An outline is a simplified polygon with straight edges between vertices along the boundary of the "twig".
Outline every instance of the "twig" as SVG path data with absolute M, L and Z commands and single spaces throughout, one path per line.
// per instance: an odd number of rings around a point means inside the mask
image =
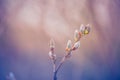
M 59 70 L 63 64 L 66 60 L 68 58 L 71 56 L 71 52 L 74 51 L 79 48 L 80 44 L 80 38 L 84 36 L 85 35 L 89 34 L 90 30 L 90 25 L 89 24 L 85 26 L 83 25 L 80 26 L 80 30 L 78 31 L 79 30 L 75 30 L 74 37 L 74 41 L 75 41 L 73 45 L 72 46 L 72 41 L 70 40 L 69 39 L 66 47 L 66 49 L 67 55 L 66 53 L 64 57 L 63 57 L 58 65 L 58 67 L 56 67 L 56 54 L 54 52 L 55 44 L 53 39 L 50 40 L 50 49 L 49 56 L 53 62 L 53 80 L 57 80 L 57 74 Z
M 63 57 L 59 64 L 54 73 L 53 80 L 57 80 L 57 74 L 59 70 L 65 61 L 66 61 L 67 57 L 68 56 L 70 55 L 67 55 Z
M 55 65 L 56 61 L 57 60 L 53 60 L 53 80 L 57 80 L 56 71 L 56 63 Z
M 53 72 L 55 72 L 56 68 L 56 63 L 55 65 L 56 61 L 57 60 L 53 60 Z

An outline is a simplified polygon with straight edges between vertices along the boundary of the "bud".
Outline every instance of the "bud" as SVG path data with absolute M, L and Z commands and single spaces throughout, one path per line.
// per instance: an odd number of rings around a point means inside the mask
M 80 41 L 79 41 L 75 43 L 72 49 L 73 50 L 75 50 L 79 48 L 80 46 Z
M 80 27 L 80 33 L 82 33 L 84 35 L 89 34 L 90 30 L 90 25 L 89 24 L 85 26 L 82 24 Z
M 75 42 L 79 41 L 80 39 L 80 35 L 78 30 L 75 30 L 74 34 L 74 38 Z
M 52 40 L 51 38 L 50 42 L 49 46 L 50 44 L 50 49 L 54 49 L 55 47 L 55 43 L 53 39 Z
M 80 27 L 80 31 L 83 35 L 85 28 L 85 27 L 82 23 Z
M 84 33 L 85 35 L 88 34 L 89 34 L 90 30 L 90 25 L 88 25 L 90 24 L 86 25 Z
M 51 51 L 49 52 L 49 56 L 52 60 L 56 60 L 56 54 L 55 54 Z
M 67 52 L 71 51 L 72 45 L 72 41 L 70 40 L 68 40 L 66 48 L 66 51 L 69 51 Z

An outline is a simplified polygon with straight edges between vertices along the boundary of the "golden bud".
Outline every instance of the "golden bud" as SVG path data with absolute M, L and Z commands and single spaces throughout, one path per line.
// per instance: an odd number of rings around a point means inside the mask
M 85 35 L 88 34 L 89 34 L 90 30 L 90 25 L 88 25 L 90 24 L 86 25 L 84 33 Z
M 80 33 L 81 31 L 82 35 L 86 35 L 89 34 L 90 30 L 90 25 L 89 24 L 85 26 L 82 24 L 80 27 Z

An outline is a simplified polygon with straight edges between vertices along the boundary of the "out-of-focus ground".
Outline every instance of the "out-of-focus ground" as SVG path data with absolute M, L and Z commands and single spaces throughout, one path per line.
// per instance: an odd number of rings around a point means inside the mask
M 14 73 L 17 80 L 52 80 L 52 65 L 48 55 L 49 48 L 48 43 L 51 37 L 56 41 L 56 47 L 55 51 L 58 56 L 59 60 L 65 52 L 65 47 L 68 39 L 73 40 L 73 34 L 75 29 L 79 29 L 80 24 L 85 24 L 85 25 L 89 23 L 92 27 L 91 28 L 91 33 L 85 37 L 81 39 L 81 46 L 78 51 L 75 51 L 72 56 L 63 66 L 60 71 L 58 75 L 59 80 L 120 80 L 120 8 L 120 0 L 0 0 L 0 80 L 6 80 L 6 75 L 10 72 Z

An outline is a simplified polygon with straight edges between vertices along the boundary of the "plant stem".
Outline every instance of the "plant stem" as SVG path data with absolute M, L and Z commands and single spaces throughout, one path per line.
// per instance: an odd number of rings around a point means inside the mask
M 56 60 L 53 60 L 53 80 L 57 80 L 56 71 Z
M 56 63 L 55 65 L 56 61 L 57 60 L 53 60 L 53 72 L 55 72 L 56 68 Z
M 54 72 L 53 80 L 57 80 L 57 74 L 59 70 L 65 61 L 66 60 L 66 56 L 64 56 L 61 61 L 57 68 L 55 67 L 56 68 Z
M 61 67 L 65 61 L 66 59 L 66 57 L 63 57 L 61 61 L 56 70 L 56 74 Z
M 57 80 L 57 73 L 55 72 L 54 71 L 53 80 Z

